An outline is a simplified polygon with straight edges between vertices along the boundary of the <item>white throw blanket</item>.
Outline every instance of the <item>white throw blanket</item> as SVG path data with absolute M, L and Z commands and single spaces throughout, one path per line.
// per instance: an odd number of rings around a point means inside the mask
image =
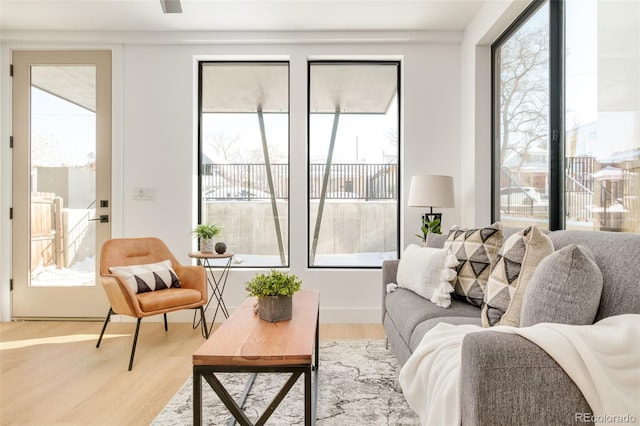
M 593 410 L 595 424 L 628 424 L 630 416 L 640 422 L 640 315 L 621 315 L 603 319 L 592 326 L 575 326 L 547 323 L 520 328 L 502 326 L 485 329 L 472 325 L 453 326 L 442 322 L 428 332 L 401 370 L 399 380 L 407 402 L 418 415 L 423 425 L 461 425 L 460 395 L 460 380 L 461 346 L 463 338 L 468 332 L 493 331 L 521 335 L 539 346 L 553 358 L 576 384 Z

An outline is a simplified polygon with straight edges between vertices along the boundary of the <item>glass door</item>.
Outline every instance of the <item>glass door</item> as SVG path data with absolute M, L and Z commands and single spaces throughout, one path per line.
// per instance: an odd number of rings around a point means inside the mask
M 13 270 L 12 317 L 17 318 L 58 318 L 103 317 L 109 307 L 97 277 L 100 246 L 110 235 L 111 56 L 110 51 L 17 51 L 13 53 L 14 74 L 13 225 Z

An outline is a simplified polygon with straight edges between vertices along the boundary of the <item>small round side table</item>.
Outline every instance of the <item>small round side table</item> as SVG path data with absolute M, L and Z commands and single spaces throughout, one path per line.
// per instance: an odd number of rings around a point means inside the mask
M 205 314 L 215 295 L 217 302 L 215 311 L 210 323 L 209 335 L 211 335 L 211 331 L 219 310 L 220 310 L 226 319 L 230 315 L 223 299 L 223 294 L 226 284 L 231 264 L 234 254 L 232 253 L 226 253 L 220 254 L 212 252 L 202 253 L 204 252 L 189 252 L 189 257 L 197 259 L 198 264 L 203 266 L 207 272 L 207 281 L 213 293 L 209 295 L 209 299 L 204 309 Z M 217 259 L 226 259 L 226 263 L 222 265 L 215 265 L 210 262 Z M 194 314 L 193 329 L 197 328 L 200 324 L 201 319 L 196 322 L 197 310 Z M 216 278 L 216 271 L 220 272 Z

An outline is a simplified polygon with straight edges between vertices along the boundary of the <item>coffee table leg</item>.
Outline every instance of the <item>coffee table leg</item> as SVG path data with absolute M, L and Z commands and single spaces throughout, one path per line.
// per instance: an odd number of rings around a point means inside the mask
M 311 366 L 305 370 L 304 375 L 304 386 L 305 388 L 304 392 L 305 402 L 305 425 L 309 426 L 312 425 L 312 409 L 311 386 Z
M 193 376 L 193 426 L 200 426 L 202 422 L 202 387 L 201 389 L 202 378 L 201 374 L 194 367 Z
M 312 406 L 312 424 L 315 425 L 317 417 L 318 394 L 319 390 L 318 370 L 317 366 L 313 373 L 313 377 Z

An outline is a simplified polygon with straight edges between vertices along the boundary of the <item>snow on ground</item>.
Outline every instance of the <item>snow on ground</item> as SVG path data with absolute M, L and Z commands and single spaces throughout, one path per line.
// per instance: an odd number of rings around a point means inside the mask
M 35 287 L 62 287 L 85 286 L 95 286 L 95 257 L 92 256 L 75 263 L 68 268 L 58 268 L 54 265 L 44 267 L 40 264 L 32 273 L 31 285 Z

